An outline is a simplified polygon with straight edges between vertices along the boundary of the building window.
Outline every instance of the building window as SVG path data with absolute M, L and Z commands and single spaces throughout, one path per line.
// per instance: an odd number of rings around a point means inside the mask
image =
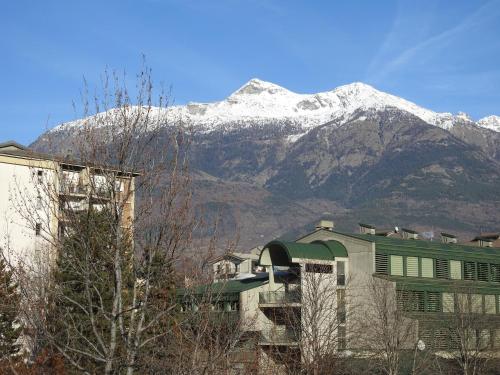
M 449 279 L 449 265 L 448 260 L 444 259 L 436 259 L 436 277 L 442 279 Z
M 434 272 L 433 259 L 431 258 L 421 258 L 421 265 L 422 269 L 421 272 L 421 276 L 427 278 L 433 278 L 434 276 Z
M 496 299 L 495 295 L 485 295 L 484 297 L 484 301 L 485 313 L 488 314 L 496 314 Z
M 443 312 L 448 313 L 453 313 L 455 309 L 454 297 L 454 293 L 442 293 L 442 308 Z
M 315 273 L 331 273 L 333 272 L 333 268 L 332 265 L 314 264 L 306 264 L 306 272 Z
M 37 181 L 40 185 L 43 181 L 43 172 L 42 170 L 38 170 L 37 173 Z
M 346 311 L 345 294 L 345 290 L 343 289 L 337 289 L 337 314 L 338 322 L 341 323 L 345 323 L 346 321 Z
M 474 262 L 464 262 L 464 279 L 467 280 L 475 280 L 476 278 L 476 263 Z
M 496 282 L 500 282 L 500 265 L 496 264 L 490 264 L 491 278 L 491 280 L 489 281 Z
M 36 201 L 36 207 L 39 211 L 42 207 L 42 197 L 39 195 L 38 194 Z
M 403 276 L 403 257 L 401 256 L 395 255 L 391 255 L 390 257 L 390 261 L 391 275 L 402 276 Z
M 36 223 L 35 226 L 35 232 L 36 236 L 40 236 L 41 234 L 41 223 Z
M 418 257 L 414 257 L 408 256 L 406 259 L 406 276 L 413 277 L 418 277 Z
M 425 291 L 402 290 L 398 290 L 396 295 L 397 299 L 398 309 L 405 311 L 414 311 L 425 312 Z M 439 307 L 439 302 L 437 302 L 437 303 Z M 439 301 L 439 294 L 438 299 Z
M 427 292 L 427 311 L 430 312 L 438 312 L 441 310 L 440 299 L 440 293 L 438 292 Z
M 481 281 L 489 281 L 489 264 L 487 263 L 478 263 L 477 266 L 477 271 L 478 280 Z
M 344 326 L 340 326 L 339 328 L 338 326 L 338 350 L 345 350 L 347 346 L 346 341 L 346 329 Z
M 346 281 L 345 272 L 345 262 L 339 261 L 337 263 L 337 285 L 345 285 Z
M 462 270 L 461 261 L 454 260 L 450 260 L 450 278 L 453 279 L 458 280 L 462 279 Z
M 476 294 L 472 294 L 471 297 L 471 311 L 474 313 L 481 314 L 483 311 L 482 295 Z
M 388 274 L 388 255 L 386 254 L 380 253 L 376 253 L 375 258 L 375 272 L 377 273 L 384 274 Z

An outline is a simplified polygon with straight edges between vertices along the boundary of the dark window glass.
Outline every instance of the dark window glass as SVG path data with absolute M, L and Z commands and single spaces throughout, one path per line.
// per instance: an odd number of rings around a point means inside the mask
M 448 279 L 450 278 L 449 267 L 449 261 L 444 259 L 436 259 L 436 277 L 439 278 L 444 279 Z
M 338 261 L 340 262 L 337 262 L 337 285 L 345 285 L 345 264 L 346 263 Z
M 41 233 L 41 223 L 36 223 L 35 229 L 35 233 L 38 237 Z
M 332 273 L 333 271 L 332 265 L 314 264 L 306 264 L 306 272 L 317 273 Z

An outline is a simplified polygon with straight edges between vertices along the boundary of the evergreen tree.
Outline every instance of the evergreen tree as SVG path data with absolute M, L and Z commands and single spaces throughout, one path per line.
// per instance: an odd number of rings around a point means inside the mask
M 2 360 L 18 353 L 20 349 L 20 346 L 18 340 L 22 330 L 21 325 L 18 319 L 18 315 L 20 300 L 20 296 L 17 285 L 13 278 L 13 271 L 9 269 L 3 258 L 0 258 L 0 357 Z

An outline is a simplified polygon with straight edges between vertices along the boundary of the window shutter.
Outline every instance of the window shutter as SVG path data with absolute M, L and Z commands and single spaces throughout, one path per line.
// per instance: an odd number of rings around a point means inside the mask
M 376 273 L 384 274 L 388 274 L 388 255 L 386 254 L 380 253 L 376 253 L 375 258 L 375 267 Z
M 500 282 L 500 265 L 496 264 L 490 264 L 491 276 L 491 281 L 494 282 Z
M 440 293 L 438 292 L 427 292 L 427 311 L 432 312 L 436 312 L 440 311 Z
M 454 260 L 450 260 L 450 278 L 453 279 L 459 280 L 462 279 L 462 272 L 461 261 Z
M 429 258 L 423 258 L 421 259 L 422 271 L 422 277 L 430 278 L 434 278 L 433 259 Z
M 496 299 L 494 295 L 486 295 L 484 296 L 485 300 L 485 313 L 490 314 L 496 314 Z
M 406 276 L 414 277 L 418 277 L 418 258 L 416 257 L 410 257 L 410 256 L 406 258 Z
M 443 312 L 448 313 L 453 313 L 454 311 L 454 297 L 453 293 L 442 293 L 442 300 Z
M 403 276 L 403 257 L 401 256 L 395 255 L 391 255 L 391 259 L 390 257 L 391 263 L 391 275 Z
M 481 281 L 489 281 L 489 264 L 487 263 L 479 263 L 477 264 L 478 272 L 478 280 Z
M 444 259 L 436 259 L 436 277 L 442 279 L 448 279 L 449 277 L 449 265 L 448 260 Z
M 473 262 L 464 262 L 464 279 L 467 280 L 475 280 L 476 266 L 477 265 Z

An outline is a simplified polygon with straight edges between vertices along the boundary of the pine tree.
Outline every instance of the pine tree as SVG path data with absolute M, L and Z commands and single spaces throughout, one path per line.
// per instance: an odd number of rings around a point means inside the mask
M 13 271 L 9 269 L 3 258 L 0 258 L 0 359 L 5 359 L 18 353 L 20 349 L 20 346 L 18 340 L 22 330 L 20 322 L 18 319 L 18 310 L 20 302 L 20 295 L 18 290 L 18 286 L 15 282 L 13 276 Z

